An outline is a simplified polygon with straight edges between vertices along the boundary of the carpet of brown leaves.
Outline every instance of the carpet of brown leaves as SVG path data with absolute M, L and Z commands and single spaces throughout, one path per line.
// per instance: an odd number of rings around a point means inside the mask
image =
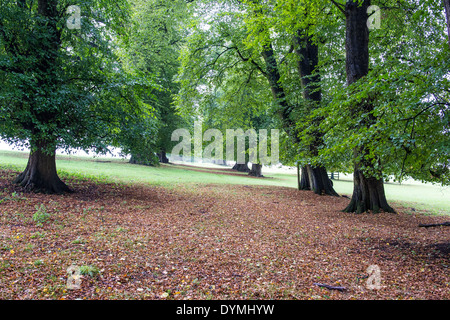
M 0 170 L 0 299 L 290 299 L 450 299 L 450 293 L 450 227 L 418 228 L 419 223 L 439 223 L 449 217 L 426 216 L 398 208 L 398 214 L 346 214 L 338 211 L 346 206 L 348 199 L 318 196 L 310 192 L 278 187 L 215 185 L 191 185 L 167 188 L 144 185 L 104 184 L 78 180 L 67 181 L 78 192 L 66 195 L 23 194 L 9 183 L 16 173 Z M 81 276 L 81 289 L 67 289 L 68 267 L 73 266 L 90 266 L 92 272 Z M 368 267 L 376 264 L 380 271 L 380 289 L 370 289 L 374 274 L 368 274 Z M 51 218 L 39 225 L 33 218 L 41 205 Z M 320 287 L 315 283 L 346 287 L 343 292 Z

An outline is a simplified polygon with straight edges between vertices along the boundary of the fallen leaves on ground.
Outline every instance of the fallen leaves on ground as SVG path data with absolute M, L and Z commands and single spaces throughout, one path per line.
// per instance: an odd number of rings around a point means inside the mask
M 0 170 L 0 299 L 450 299 L 450 259 L 449 228 L 418 228 L 419 223 L 441 223 L 446 217 L 428 216 L 397 207 L 399 214 L 349 214 L 340 212 L 348 203 L 349 199 L 316 195 L 311 192 L 281 187 L 188 184 L 167 188 L 145 185 L 129 185 L 75 180 L 67 181 L 77 192 L 73 194 L 55 195 L 24 193 L 10 183 L 16 172 Z M 68 289 L 70 266 L 83 267 L 86 272 L 80 274 L 80 288 Z M 374 265 L 379 267 L 379 289 L 370 289 L 369 282 L 374 280 L 367 268 Z M 336 291 L 314 285 L 316 283 L 345 287 L 345 291 Z M 33 217 L 39 209 L 48 215 L 38 225 Z

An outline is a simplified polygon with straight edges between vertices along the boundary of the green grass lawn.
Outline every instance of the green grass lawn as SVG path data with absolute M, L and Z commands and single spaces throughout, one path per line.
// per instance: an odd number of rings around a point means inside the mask
M 180 166 L 168 164 L 157 167 L 151 167 L 129 164 L 125 160 L 117 158 L 95 158 L 76 156 L 57 156 L 57 168 L 61 176 L 67 175 L 91 178 L 101 181 L 114 181 L 126 183 L 146 183 L 164 186 L 172 188 L 179 184 L 232 184 L 281 186 L 297 188 L 297 178 L 295 174 L 285 174 L 281 173 L 265 174 L 265 178 L 252 178 L 244 174 L 237 176 L 218 174 L 207 172 L 200 172 L 189 170 Z M 407 208 L 414 208 L 421 211 L 425 210 L 433 214 L 450 214 L 450 188 L 414 182 L 409 182 L 404 184 L 386 183 L 385 188 L 387 197 L 394 207 L 403 206 Z M 0 166 L 21 170 L 25 168 L 28 157 L 28 152 L 0 151 Z M 334 181 L 335 190 L 341 194 L 351 195 L 353 187 L 351 179 L 345 178 Z

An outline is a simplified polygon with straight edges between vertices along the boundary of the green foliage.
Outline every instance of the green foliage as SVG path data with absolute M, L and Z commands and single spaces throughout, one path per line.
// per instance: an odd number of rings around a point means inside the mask
M 83 275 L 88 276 L 93 278 L 97 276 L 98 275 L 100 271 L 99 270 L 96 266 L 90 265 L 82 265 L 79 270 L 81 275 Z
M 11 195 L 12 196 L 8 196 L 0 198 L 0 204 L 7 201 L 17 201 L 26 200 L 26 198 L 19 196 L 20 195 L 16 192 L 12 192 Z M 22 196 L 22 193 L 21 194 Z
M 176 97 L 176 104 L 181 114 L 192 122 L 197 119 L 202 121 L 203 131 L 210 129 L 217 129 L 222 133 L 225 145 L 226 129 L 255 129 L 257 133 L 261 129 L 276 129 L 276 119 L 271 117 L 272 97 L 266 80 L 262 73 L 261 58 L 255 60 L 250 51 L 246 49 L 244 42 L 247 35 L 246 27 L 236 5 L 226 1 L 218 3 L 205 1 L 197 5 L 195 12 L 198 20 L 190 26 L 186 44 L 182 49 L 181 56 L 181 66 L 178 79 L 180 86 L 180 90 Z
M 0 5 L 2 16 L 0 26 L 0 135 L 9 142 L 29 147 L 33 150 L 39 148 L 52 155 L 56 148 L 68 149 L 72 148 L 89 149 L 103 153 L 108 151 L 109 146 L 128 146 L 138 138 L 141 145 L 147 145 L 155 133 L 154 109 L 141 100 L 142 93 L 155 85 L 145 77 L 124 68 L 122 54 L 127 49 L 130 29 L 129 4 L 124 0 L 117 1 L 101 0 L 76 2 L 70 1 L 14 1 L 4 0 Z M 79 5 L 81 12 L 81 26 L 80 30 L 67 28 L 66 23 L 69 16 L 64 10 L 71 4 Z M 46 3 L 49 10 L 41 10 Z
M 154 108 L 154 114 L 157 121 L 156 128 L 158 132 L 149 150 L 140 150 L 135 147 L 129 152 L 141 163 L 154 164 L 156 158 L 152 158 L 151 152 L 169 151 L 172 147 L 171 134 L 174 130 L 184 125 L 182 118 L 178 115 L 173 104 L 173 97 L 178 91 L 178 84 L 174 81 L 179 67 L 179 53 L 183 43 L 184 33 L 182 28 L 189 11 L 185 1 L 139 0 L 132 0 L 132 12 L 133 32 L 130 37 L 130 51 L 127 57 L 127 66 L 132 69 L 137 69 L 144 76 L 152 78 L 157 85 L 155 89 L 147 90 L 143 100 Z
M 330 80 L 326 80 L 330 89 L 327 93 L 328 104 L 317 112 L 326 119 L 321 125 L 326 135 L 326 143 L 319 156 L 321 161 L 347 172 L 351 171 L 349 151 L 356 147 L 364 147 L 368 152 L 368 160 L 374 169 L 381 169 L 386 177 L 392 174 L 398 181 L 410 177 L 418 180 L 450 184 L 449 151 L 450 141 L 448 133 L 449 122 L 448 111 L 450 105 L 449 88 L 449 50 L 445 31 L 445 21 L 442 15 L 442 6 L 440 1 L 429 1 L 417 5 L 401 3 L 403 7 L 383 10 L 382 29 L 371 31 L 371 68 L 369 75 L 354 85 L 336 91 Z M 363 102 L 370 103 L 373 107 L 373 111 L 369 113 L 362 112 L 356 115 L 351 114 L 352 106 Z M 370 120 L 375 122 L 369 127 L 358 125 Z
M 32 217 L 33 221 L 35 221 L 37 226 L 41 226 L 45 223 L 51 218 L 51 214 L 47 212 L 47 210 L 44 204 L 39 205 L 41 206 L 36 205 L 35 207 L 36 211 L 33 215 Z
M 8 141 L 33 148 L 44 146 L 50 154 L 57 148 L 78 148 L 106 152 L 110 146 L 122 147 L 123 153 L 145 158 L 151 164 L 155 158 L 147 155 L 172 149 L 171 133 L 179 127 L 193 128 L 194 120 L 202 120 L 204 132 L 211 128 L 222 130 L 224 137 L 226 128 L 263 129 L 283 127 L 281 153 L 283 163 L 292 165 L 296 163 L 328 166 L 329 170 L 351 172 L 355 162 L 364 163 L 361 169 L 371 176 L 394 176 L 398 181 L 408 177 L 445 184 L 450 183 L 449 134 L 450 53 L 441 0 L 409 1 L 383 0 L 375 4 L 383 8 L 381 29 L 370 31 L 370 73 L 352 86 L 346 84 L 345 16 L 342 11 L 349 2 L 324 0 L 236 1 L 97 0 L 79 2 L 48 0 L 51 10 L 45 13 L 38 10 L 40 1 L 20 1 L 4 0 L 0 5 L 0 135 Z M 311 76 L 319 75 L 322 101 L 313 103 L 304 97 L 305 90 L 299 76 L 299 40 L 308 36 L 319 49 L 319 65 Z M 272 65 L 262 58 L 267 49 L 272 49 L 280 78 L 277 84 L 284 90 L 284 102 L 273 98 L 268 70 Z M 79 5 L 82 15 L 81 30 L 68 30 L 66 7 L 73 4 Z M 294 129 L 299 135 L 295 141 L 287 134 Z M 352 152 L 359 149 L 365 151 L 359 155 Z M 354 108 L 363 105 L 371 108 Z
M 382 29 L 370 31 L 370 52 L 371 62 L 369 75 L 351 86 L 346 85 L 345 53 L 345 17 L 342 13 L 346 1 L 336 1 L 334 6 L 330 1 L 296 1 L 286 0 L 273 2 L 248 0 L 243 2 L 239 12 L 246 34 L 242 42 L 255 61 L 269 43 L 275 51 L 281 74 L 280 83 L 285 91 L 288 103 L 293 109 L 291 116 L 297 124 L 299 142 L 293 145 L 290 139 L 285 138 L 282 147 L 282 159 L 285 164 L 293 164 L 298 160 L 303 164 L 324 164 L 331 170 L 352 172 L 355 161 L 366 163 L 362 168 L 367 175 L 378 176 L 382 171 L 385 177 L 392 175 L 399 180 L 409 177 L 421 180 L 448 184 L 450 171 L 448 126 L 449 88 L 449 51 L 442 2 L 437 0 L 424 1 L 419 3 L 408 1 L 384 1 L 373 3 L 382 7 Z M 295 54 L 293 38 L 299 34 L 312 36 L 320 51 L 320 65 L 316 71 L 320 73 L 323 98 L 322 105 L 311 107 L 310 103 L 302 99 L 298 76 L 293 70 L 299 58 Z M 315 137 L 320 131 L 323 135 L 323 142 L 317 155 L 309 153 L 309 146 L 315 143 Z M 373 107 L 373 111 L 354 113 L 354 106 L 366 103 Z M 353 152 L 356 148 L 364 148 L 364 160 L 360 155 L 355 158 Z M 371 122 L 370 126 L 362 125 Z

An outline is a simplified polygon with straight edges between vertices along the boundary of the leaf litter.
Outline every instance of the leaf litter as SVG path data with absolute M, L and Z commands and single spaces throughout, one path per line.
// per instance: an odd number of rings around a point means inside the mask
M 450 228 L 418 228 L 419 224 L 441 223 L 444 217 L 434 216 L 399 208 L 397 214 L 350 214 L 339 212 L 349 203 L 347 198 L 318 196 L 311 192 L 282 187 L 223 185 L 184 185 L 168 188 L 158 186 L 105 183 L 76 179 L 66 181 L 78 191 L 74 194 L 54 195 L 23 193 L 10 183 L 16 172 L 0 171 L 0 299 L 234 299 L 300 299 L 450 299 Z M 71 265 L 90 271 L 79 275 L 79 289 L 68 289 L 68 269 Z M 377 290 L 367 285 L 374 279 L 367 269 L 371 266 L 379 267 Z M 33 218 L 38 207 L 50 216 L 38 225 Z M 328 288 L 345 288 L 345 290 L 333 290 Z

